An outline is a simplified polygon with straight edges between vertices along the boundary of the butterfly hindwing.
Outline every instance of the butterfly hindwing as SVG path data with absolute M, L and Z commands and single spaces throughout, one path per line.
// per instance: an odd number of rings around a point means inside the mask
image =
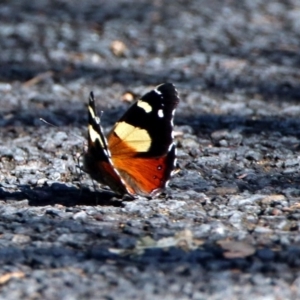
M 174 168 L 176 156 L 176 148 L 173 144 L 169 151 L 164 155 L 160 157 L 136 157 L 133 159 L 129 159 L 123 156 L 118 156 L 114 157 L 113 161 L 124 181 L 134 190 L 136 194 L 147 196 L 153 196 L 161 193 L 166 186 Z M 128 166 L 128 160 L 131 163 Z
M 91 92 L 90 95 L 89 99 L 88 112 L 88 142 L 89 152 L 93 157 L 96 160 L 109 162 L 110 153 L 108 149 L 107 142 L 107 141 L 103 133 L 103 131 L 100 125 L 100 118 L 97 116 L 95 108 L 95 102 L 93 92 Z
M 89 99 L 88 112 L 88 150 L 84 156 L 84 170 L 95 180 L 99 182 L 109 186 L 115 191 L 120 194 L 130 193 L 133 191 L 128 191 L 125 184 L 116 169 L 113 167 L 111 159 L 111 154 L 108 148 L 107 141 L 103 133 L 103 131 L 100 125 L 100 118 L 96 115 L 94 96 L 91 91 Z

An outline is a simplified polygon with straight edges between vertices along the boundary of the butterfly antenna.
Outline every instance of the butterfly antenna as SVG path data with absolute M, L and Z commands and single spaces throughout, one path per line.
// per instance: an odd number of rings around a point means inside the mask
M 78 178 L 80 190 L 79 199 L 80 199 L 82 195 L 83 187 L 82 183 L 81 178 L 83 175 L 82 171 L 82 167 L 80 165 L 80 159 L 83 154 L 82 152 L 80 155 L 73 154 L 73 160 L 76 162 L 75 167 L 76 173 Z M 79 168 L 79 173 L 78 171 Z
M 55 128 L 57 128 L 59 127 L 49 122 L 42 118 L 39 118 L 39 120 L 46 124 Z M 83 141 L 83 138 L 78 135 L 75 134 L 71 132 L 70 134 L 75 137 L 81 141 Z
M 53 127 L 57 128 L 57 126 L 49 122 L 42 118 L 39 118 L 40 121 L 44 122 L 44 123 Z
M 82 168 L 80 165 L 80 159 L 84 152 L 84 149 L 78 156 L 76 152 L 75 154 L 74 151 L 72 155 L 74 162 L 75 160 L 75 168 L 78 179 L 79 180 L 80 192 L 79 198 L 81 197 L 83 188 L 82 187 L 81 177 L 83 176 L 82 169 Z M 39 118 L 40 120 L 41 121 L 48 125 L 53 127 L 57 128 L 59 127 L 49 122 L 42 118 Z M 70 134 L 72 135 L 81 141 L 83 141 L 82 137 L 79 136 L 73 133 Z M 78 173 L 78 168 L 81 171 L 79 172 Z

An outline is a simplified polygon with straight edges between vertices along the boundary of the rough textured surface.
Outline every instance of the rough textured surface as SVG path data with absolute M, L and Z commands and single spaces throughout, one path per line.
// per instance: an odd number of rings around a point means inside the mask
M 299 84 L 300 72 L 300 1 L 277 1 L 253 0 L 241 1 L 148 1 L 61 1 L 39 0 L 25 1 L 9 0 L 0 3 L 0 137 L 0 273 L 0 299 L 209 299 L 300 299 L 300 178 L 299 174 L 300 126 Z M 140 96 L 155 85 L 167 81 L 173 82 L 177 87 L 182 99 L 175 118 L 180 171 L 173 179 L 165 195 L 150 201 L 144 198 L 122 202 L 107 190 L 95 192 L 88 176 L 78 174 L 76 158 L 84 149 L 87 122 L 86 103 L 90 90 L 94 91 L 99 109 L 104 110 L 103 123 L 108 129 L 129 106 L 120 100 L 126 91 Z M 52 127 L 41 123 L 40 117 L 58 126 Z M 79 177 L 84 188 L 80 190 Z

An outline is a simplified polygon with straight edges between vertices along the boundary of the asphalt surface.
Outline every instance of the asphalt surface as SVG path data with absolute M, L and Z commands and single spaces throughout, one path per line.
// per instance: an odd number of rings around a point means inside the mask
M 23 1 L 11 0 L 0 2 L 0 201 L 0 299 L 198 299 L 242 299 L 273 300 L 300 299 L 300 173 L 300 104 L 300 1 L 216 1 L 145 1 L 59 1 L 41 0 Z M 108 130 L 130 105 L 123 96 L 128 92 L 138 97 L 162 82 L 174 82 L 182 98 L 175 117 L 179 171 L 172 180 L 166 193 L 153 200 L 142 198 L 123 202 L 107 189 L 98 186 L 95 192 L 91 179 L 76 168 L 86 144 L 87 119 L 86 104 L 90 90 L 94 91 L 99 110 L 103 110 L 103 124 Z M 40 117 L 52 123 L 57 127 L 42 123 Z

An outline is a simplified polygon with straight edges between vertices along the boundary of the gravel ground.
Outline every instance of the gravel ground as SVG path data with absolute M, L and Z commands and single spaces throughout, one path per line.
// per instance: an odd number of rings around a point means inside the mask
M 300 104 L 300 4 L 298 0 L 267 1 L 263 0 L 228 1 L 216 0 L 165 1 L 35 0 L 27 1 L 7 0 L 0 3 L 0 159 L 0 299 L 25 299 L 210 299 L 214 300 L 235 299 L 275 300 L 300 299 L 300 173 Z M 108 190 L 94 190 L 88 175 L 77 173 L 77 158 L 85 148 L 87 120 L 86 104 L 90 90 L 95 92 L 99 109 L 103 110 L 103 124 L 109 129 L 130 104 L 121 100 L 127 91 L 138 97 L 157 84 L 169 81 L 176 85 L 182 99 L 175 120 L 177 135 L 179 170 L 164 195 L 152 200 L 141 198 L 131 201 L 120 201 Z M 52 128 L 38 119 L 43 118 L 57 126 Z

